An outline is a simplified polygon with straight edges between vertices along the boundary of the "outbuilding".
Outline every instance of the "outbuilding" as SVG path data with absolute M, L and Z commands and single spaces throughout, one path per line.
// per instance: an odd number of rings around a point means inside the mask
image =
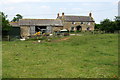
M 20 33 L 21 37 L 28 37 L 33 35 L 37 32 L 47 33 L 51 33 L 55 31 L 59 31 L 59 30 L 63 29 L 63 25 L 61 20 L 53 19 L 20 19 L 18 23 L 18 24 L 20 28 Z

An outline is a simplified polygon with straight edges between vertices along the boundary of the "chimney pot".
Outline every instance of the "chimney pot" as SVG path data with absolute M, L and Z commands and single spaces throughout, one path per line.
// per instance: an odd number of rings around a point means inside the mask
M 64 12 L 63 11 L 62 16 L 64 16 Z
M 92 17 L 92 13 L 90 11 L 89 16 Z
M 59 17 L 59 13 L 58 12 L 57 17 Z

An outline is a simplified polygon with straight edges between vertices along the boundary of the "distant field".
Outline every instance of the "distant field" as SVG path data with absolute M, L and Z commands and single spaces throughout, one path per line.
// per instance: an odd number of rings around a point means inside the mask
M 117 34 L 100 34 L 96 35 L 91 35 L 75 36 L 71 36 L 64 38 L 66 39 L 56 40 L 51 42 L 39 43 L 35 43 L 32 41 L 18 41 L 4 42 L 2 43 L 3 47 L 3 66 L 3 78 L 61 78 L 59 77 L 64 78 L 113 78 L 118 76 L 118 39 Z

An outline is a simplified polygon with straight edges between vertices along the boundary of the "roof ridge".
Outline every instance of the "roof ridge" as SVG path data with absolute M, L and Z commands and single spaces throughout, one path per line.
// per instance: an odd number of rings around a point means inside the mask
M 76 17 L 91 17 L 89 16 L 80 16 L 70 15 L 66 15 L 64 16 L 68 16 L 73 17 L 71 16 Z
M 57 20 L 55 19 L 19 19 L 22 20 Z
M 11 23 L 20 23 L 18 22 L 8 22 Z

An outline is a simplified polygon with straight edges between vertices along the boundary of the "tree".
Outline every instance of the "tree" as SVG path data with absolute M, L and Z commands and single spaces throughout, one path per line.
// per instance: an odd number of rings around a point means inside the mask
M 99 23 L 101 24 L 100 28 L 103 32 L 104 29 L 104 31 L 108 31 L 109 26 L 110 28 L 110 22 L 112 22 L 108 19 L 105 19 Z
M 9 24 L 9 20 L 7 20 L 7 15 L 6 15 L 2 12 L 0 12 L 0 16 L 2 19 L 2 31 L 9 31 L 10 30 L 12 26 Z
M 120 20 L 116 19 L 115 20 L 116 30 L 119 31 L 120 29 Z
M 95 29 L 98 30 L 99 30 L 101 25 L 99 24 L 95 24 Z
M 13 18 L 12 22 L 17 22 L 24 17 L 19 14 L 17 14 L 16 17 Z
M 112 21 L 108 19 L 104 19 L 104 20 L 99 23 L 101 24 L 96 24 L 95 27 L 95 29 L 97 29 L 107 32 L 112 32 L 112 33 L 116 31 L 119 31 L 120 29 L 119 25 L 120 27 L 120 21 L 116 20 L 117 21 Z
M 108 32 L 114 32 L 116 29 L 115 22 L 108 19 L 104 19 L 104 20 L 100 22 L 100 26 L 101 24 L 100 29 L 105 31 Z

